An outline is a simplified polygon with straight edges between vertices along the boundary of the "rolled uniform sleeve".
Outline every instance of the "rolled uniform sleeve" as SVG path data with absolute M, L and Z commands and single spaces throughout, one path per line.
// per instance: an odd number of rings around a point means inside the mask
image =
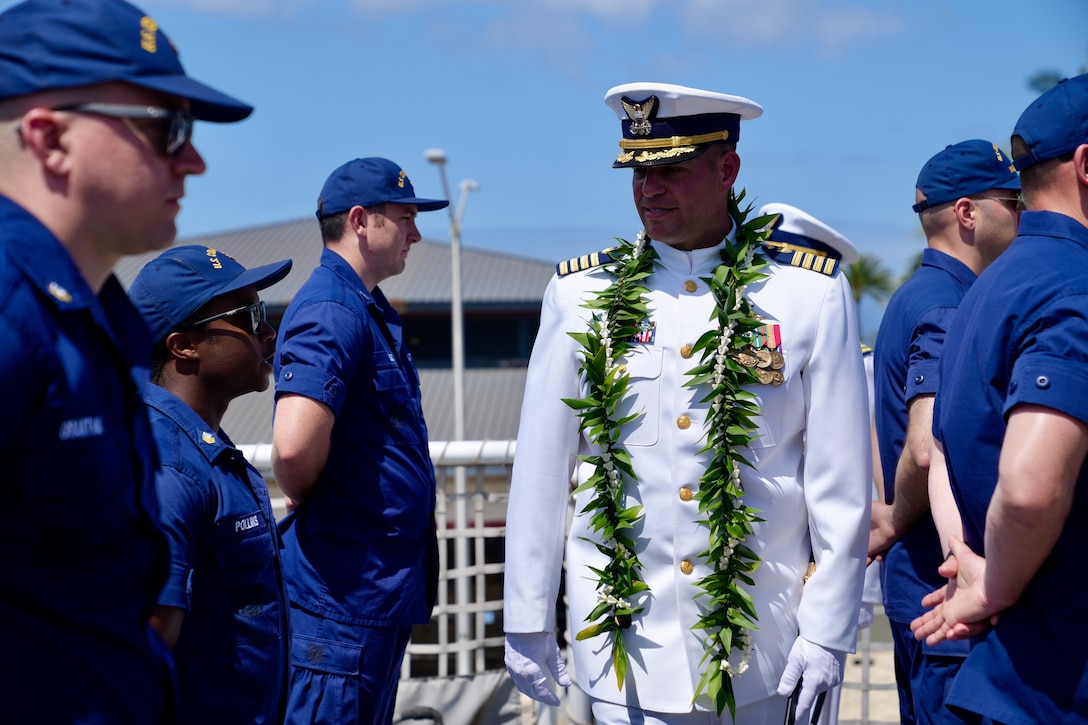
M 276 383 L 276 397 L 286 393 L 299 394 L 325 404 L 337 415 L 342 409 L 354 371 L 354 362 L 362 359 L 362 337 L 369 329 L 349 306 L 335 302 L 316 302 L 300 306 L 293 314 L 290 327 L 283 330 L 278 352 L 280 365 Z
M 941 351 L 944 345 L 948 329 L 956 310 L 950 307 L 935 307 L 926 311 L 914 329 L 909 349 L 906 374 L 904 400 L 909 401 L 918 395 L 935 394 L 938 389 Z
M 188 612 L 192 610 L 191 591 L 190 587 L 192 572 L 196 565 L 196 552 L 200 532 L 209 529 L 214 519 L 214 510 L 209 512 L 205 503 L 209 493 L 207 485 L 202 486 L 192 477 L 175 468 L 164 466 L 157 472 L 155 482 L 160 508 L 160 522 L 168 537 L 170 550 L 168 579 L 158 599 L 158 605 L 177 607 Z
M 1003 413 L 1006 418 L 1013 408 L 1021 404 L 1034 404 L 1052 408 L 1088 423 L 1088 376 L 1083 375 L 1088 362 L 1088 322 L 1083 315 L 1083 310 L 1088 309 L 1088 294 L 1065 296 L 1043 309 L 1026 326 L 1022 349 L 1016 358 L 1010 377 Z

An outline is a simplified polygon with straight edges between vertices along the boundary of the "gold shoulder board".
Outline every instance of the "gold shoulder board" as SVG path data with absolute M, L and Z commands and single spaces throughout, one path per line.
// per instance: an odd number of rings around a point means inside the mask
M 839 258 L 819 250 L 781 242 L 764 241 L 764 250 L 768 256 L 780 263 L 815 271 L 830 276 L 834 274 L 838 268 Z
M 612 256 L 608 253 L 615 248 L 611 247 L 604 250 L 566 260 L 557 264 L 557 275 L 562 277 L 572 273 L 587 270 L 604 264 L 613 261 Z

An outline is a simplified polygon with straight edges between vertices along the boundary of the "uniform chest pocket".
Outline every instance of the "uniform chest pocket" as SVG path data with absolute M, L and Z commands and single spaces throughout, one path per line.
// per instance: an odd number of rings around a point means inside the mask
M 409 380 L 395 359 L 385 356 L 375 357 L 374 378 L 374 385 L 376 392 L 380 395 L 388 395 L 396 397 L 406 396 L 411 387 Z
M 414 431 L 417 420 L 421 419 L 422 414 L 419 405 L 419 387 L 414 377 L 409 377 L 409 373 L 402 369 L 395 359 L 382 358 L 373 371 L 373 382 L 374 398 L 367 404 L 378 408 L 381 415 L 381 423 L 374 429 L 382 435 L 388 435 L 399 441 L 405 436 L 412 440 L 416 438 Z
M 274 555 L 272 535 L 264 514 L 257 510 L 252 513 L 225 517 L 216 522 L 215 535 L 215 567 L 220 570 L 256 566 L 268 562 Z
M 756 403 L 760 412 L 754 419 L 757 429 L 757 436 L 749 446 L 751 450 L 765 449 L 776 445 L 784 433 L 783 422 L 790 406 L 799 403 L 791 397 L 793 380 L 790 374 L 790 359 L 788 351 L 782 351 L 784 363 L 780 370 L 783 375 L 783 380 L 779 385 L 767 384 L 754 385 L 747 388 L 757 396 Z
M 407 420 L 410 416 L 409 406 L 418 394 L 418 386 L 414 383 L 394 360 L 383 360 L 374 368 L 373 375 L 374 404 L 378 407 L 383 415 L 394 424 Z
M 621 441 L 624 445 L 635 446 L 650 446 L 657 443 L 659 436 L 660 403 L 664 354 L 662 349 L 643 345 L 637 345 L 618 363 L 624 367 L 629 377 L 627 394 L 617 407 L 616 418 L 621 418 L 634 414 L 639 414 L 637 418 L 623 427 Z

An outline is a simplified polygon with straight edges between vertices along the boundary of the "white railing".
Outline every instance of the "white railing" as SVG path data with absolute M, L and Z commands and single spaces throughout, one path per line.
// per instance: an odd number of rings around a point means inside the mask
M 429 446 L 429 452 L 433 463 L 436 467 L 441 466 L 508 465 L 512 463 L 516 445 L 515 440 L 497 441 L 432 441 Z M 238 445 L 238 448 L 249 461 L 253 465 L 265 476 L 271 476 L 271 455 L 272 445 L 267 443 Z
M 430 453 L 437 479 L 436 521 L 439 540 L 439 587 L 437 603 L 430 624 L 416 629 L 406 654 L 402 670 L 402 677 L 469 675 L 503 669 L 502 596 L 506 506 L 515 441 L 448 441 L 430 443 Z M 271 470 L 271 444 L 239 445 L 241 451 L 269 482 L 277 517 L 285 513 L 284 498 L 277 492 Z M 465 474 L 454 475 L 459 466 Z
M 438 528 L 440 577 L 438 598 L 430 624 L 416 628 L 402 667 L 402 679 L 495 673 L 503 671 L 502 590 L 506 509 L 515 441 L 431 442 L 430 452 L 437 479 L 436 523 Z M 861 721 L 853 719 L 853 709 L 839 713 L 843 723 L 869 723 L 869 694 L 896 686 L 871 682 L 868 666 L 870 653 L 890 649 L 890 643 L 870 643 L 867 629 L 859 639 L 857 656 L 863 663 L 860 681 L 843 683 L 847 689 L 860 690 Z M 284 502 L 273 482 L 271 471 L 271 444 L 238 446 L 245 456 L 269 480 L 277 515 L 284 514 Z M 456 475 L 459 466 L 465 475 Z

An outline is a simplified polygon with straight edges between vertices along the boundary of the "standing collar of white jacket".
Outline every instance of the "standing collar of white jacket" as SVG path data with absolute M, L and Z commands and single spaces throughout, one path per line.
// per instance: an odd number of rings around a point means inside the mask
M 666 269 L 683 274 L 706 274 L 722 263 L 721 252 L 723 245 L 735 243 L 736 239 L 737 225 L 734 220 L 731 230 L 723 241 L 714 247 L 704 248 L 688 251 L 678 250 L 663 242 L 654 241 L 653 244 L 659 255 L 659 264 Z

